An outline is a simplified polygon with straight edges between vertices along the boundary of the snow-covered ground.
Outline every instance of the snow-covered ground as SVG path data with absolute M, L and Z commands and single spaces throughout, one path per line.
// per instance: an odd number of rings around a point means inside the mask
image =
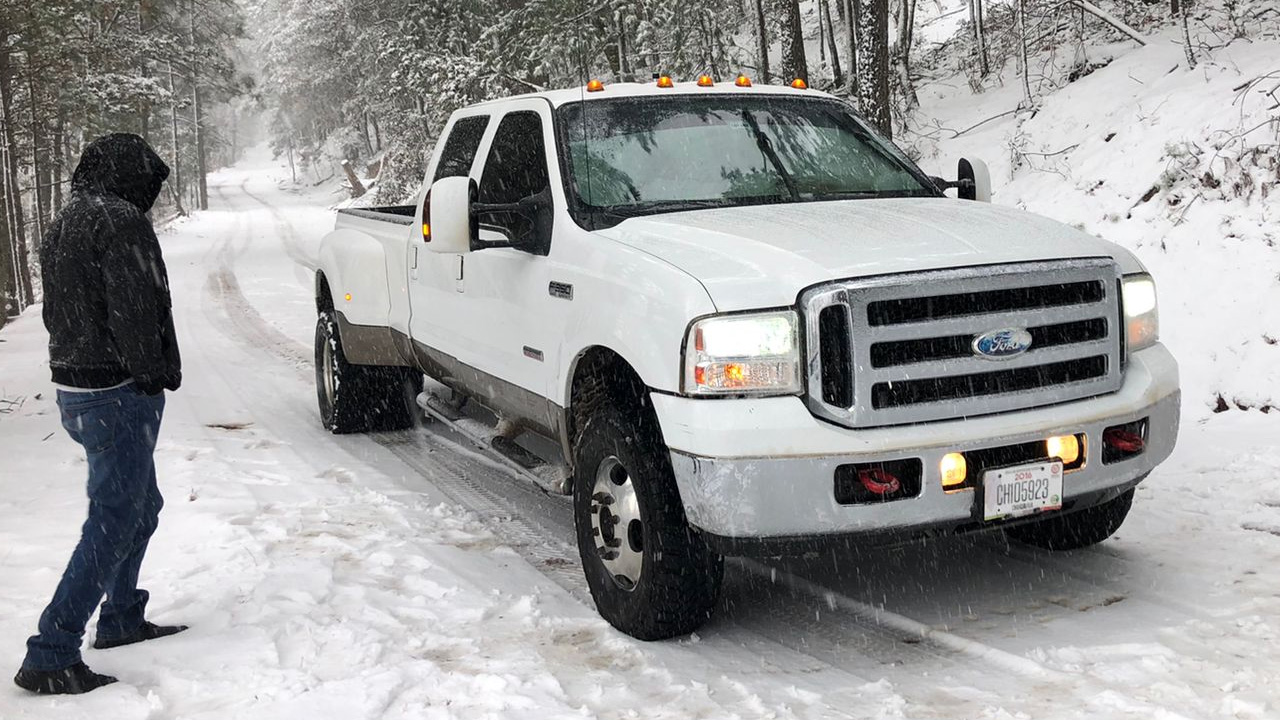
M 1061 173 L 1009 172 L 998 153 L 1014 127 L 997 123 L 943 145 L 943 154 L 970 140 L 994 162 L 999 200 L 1079 223 L 1135 249 L 1161 282 L 1165 336 L 1183 361 L 1187 412 L 1178 450 L 1139 490 L 1134 511 L 1116 538 L 1090 550 L 1054 556 L 983 537 L 769 564 L 732 562 L 718 616 L 695 637 L 648 645 L 620 635 L 595 615 L 580 577 L 567 500 L 547 496 L 478 453 L 470 441 L 438 425 L 368 437 L 328 435 L 317 422 L 311 364 L 312 258 L 336 197 L 319 190 L 283 190 L 286 171 L 261 154 L 211 178 L 212 209 L 164 231 L 187 383 L 170 401 L 157 458 L 168 503 L 143 573 L 154 619 L 192 624 L 182 636 L 105 652 L 86 650 L 88 664 L 122 682 L 80 698 L 36 699 L 0 682 L 0 718 L 306 718 L 310 720 L 369 718 L 1264 718 L 1280 716 L 1280 459 L 1280 413 L 1211 410 L 1218 393 L 1256 406 L 1276 398 L 1276 326 L 1275 205 L 1202 200 L 1180 226 L 1138 207 L 1128 219 L 1119 209 L 1156 180 L 1115 166 L 1114 148 L 1146 148 L 1149 119 L 1120 114 L 1077 138 L 1071 134 L 1083 100 L 1066 97 L 1021 126 L 1038 148 L 1079 142 L 1079 161 Z M 14 669 L 74 542 L 83 514 L 83 458 L 58 425 L 37 307 L 0 333 L 0 397 L 20 403 L 0 421 L 0 668 Z M 1017 90 L 998 90 L 951 113 L 959 127 L 1017 105 Z M 1163 65 L 1162 47 L 1140 66 L 1107 68 L 1082 82 L 1119 78 Z M 1097 88 L 1089 100 L 1122 111 L 1149 98 L 1110 100 Z M 1112 131 L 1134 136 L 1125 144 L 1084 151 Z M 1207 104 L 1229 83 L 1210 77 Z M 924 102 L 957 102 L 941 88 Z M 1266 53 L 1234 61 L 1265 65 Z M 1160 158 L 1131 161 L 1143 172 Z

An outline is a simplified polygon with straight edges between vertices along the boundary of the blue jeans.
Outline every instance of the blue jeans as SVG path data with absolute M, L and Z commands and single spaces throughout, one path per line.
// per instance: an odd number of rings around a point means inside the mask
M 58 670 L 80 662 L 80 644 L 88 621 L 105 593 L 96 633 L 100 639 L 118 639 L 131 634 L 143 624 L 148 592 L 137 588 L 140 568 L 149 540 L 156 529 L 163 500 L 157 485 L 153 455 L 165 403 L 164 394 L 149 396 L 139 395 L 132 384 L 116 389 L 81 393 L 57 392 L 62 424 L 72 439 L 84 447 L 88 464 L 88 517 L 82 528 L 81 536 L 51 601 L 40 617 L 37 635 L 30 638 L 23 668 L 31 670 Z

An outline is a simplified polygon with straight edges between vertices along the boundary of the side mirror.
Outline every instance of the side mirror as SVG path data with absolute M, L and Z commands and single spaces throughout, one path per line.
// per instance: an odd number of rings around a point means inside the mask
M 976 159 L 962 159 L 958 161 L 957 180 L 950 181 L 937 177 L 931 177 L 937 187 L 943 191 L 954 188 L 958 190 L 958 195 L 960 199 L 990 202 L 991 198 L 991 185 L 988 167 L 983 161 Z
M 958 163 L 957 180 L 958 195 L 960 199 L 974 200 L 985 202 L 991 202 L 991 183 L 989 169 L 983 160 L 961 158 Z
M 424 239 L 430 251 L 445 254 L 465 254 L 471 251 L 473 243 L 478 238 L 478 226 L 473 218 L 472 206 L 477 194 L 476 181 L 464 176 L 443 178 L 432 184 L 428 192 L 424 222 Z
M 508 239 L 503 241 L 478 241 L 471 246 L 473 250 L 490 248 L 507 247 L 542 256 L 548 255 L 554 217 L 552 196 L 549 185 L 539 192 L 512 203 L 473 203 L 471 209 L 473 216 L 500 213 L 508 213 L 518 216 L 528 223 L 528 232 L 514 238 L 509 228 L 500 228 Z

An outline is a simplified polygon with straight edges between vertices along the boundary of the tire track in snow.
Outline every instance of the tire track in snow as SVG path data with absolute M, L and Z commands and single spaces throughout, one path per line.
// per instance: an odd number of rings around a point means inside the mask
M 296 231 L 285 215 L 283 211 L 247 189 L 248 177 L 239 187 L 240 192 L 266 209 L 272 216 L 276 231 L 284 250 L 295 263 L 313 272 L 317 269 L 317 262 L 304 252 L 298 240 Z
M 247 299 L 241 290 L 234 269 L 236 255 L 233 244 L 235 236 L 247 237 L 242 229 L 248 224 L 245 218 L 237 217 L 237 231 L 233 236 L 218 238 L 211 250 L 215 260 L 204 284 L 206 295 L 214 302 L 206 307 L 207 313 L 229 336 L 253 348 L 267 351 L 301 371 L 310 367 L 313 362 L 309 349 L 304 348 L 266 321 Z M 223 187 L 219 185 L 212 188 L 223 205 L 234 212 L 234 206 L 228 199 Z

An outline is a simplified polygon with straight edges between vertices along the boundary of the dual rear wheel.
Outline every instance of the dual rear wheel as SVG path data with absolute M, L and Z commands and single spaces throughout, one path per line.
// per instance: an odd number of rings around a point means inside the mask
M 335 310 L 326 310 L 318 318 L 315 335 L 315 354 L 316 382 L 320 415 L 325 428 L 338 434 L 405 429 L 413 426 L 416 413 L 416 398 L 423 388 L 423 375 L 415 370 L 403 367 L 356 365 L 347 362 Z

